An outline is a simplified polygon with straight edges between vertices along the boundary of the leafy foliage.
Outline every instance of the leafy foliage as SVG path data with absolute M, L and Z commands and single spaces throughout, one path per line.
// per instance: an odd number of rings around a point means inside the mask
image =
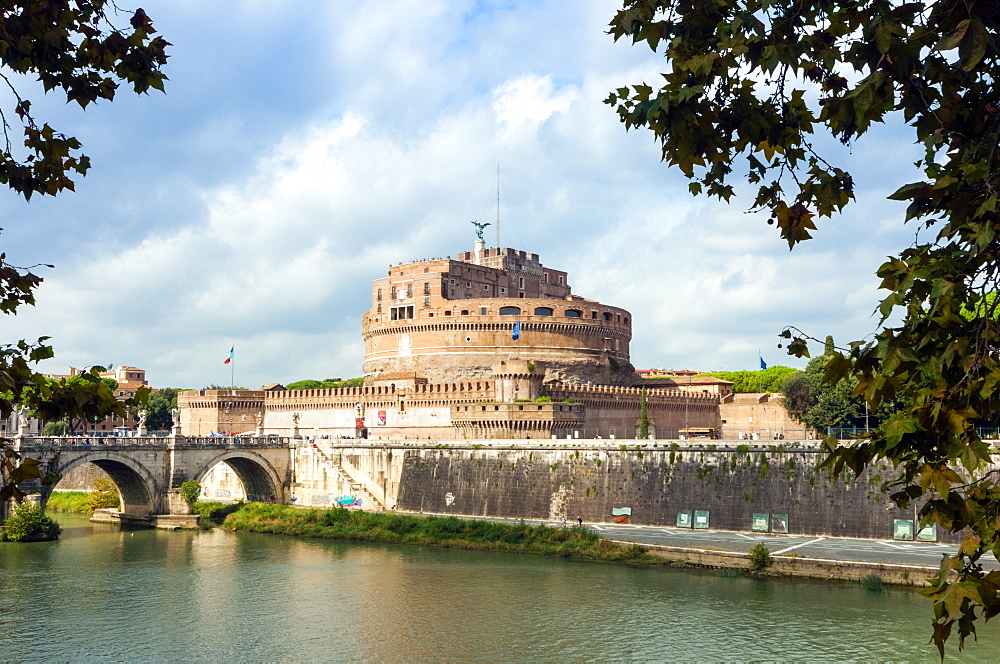
M 86 175 L 91 160 L 80 152 L 81 144 L 76 138 L 59 133 L 47 124 L 39 126 L 31 111 L 31 102 L 21 97 L 14 84 L 16 77 L 8 74 L 36 76 L 46 92 L 62 90 L 67 102 L 74 102 L 84 109 L 98 100 L 113 100 L 120 81 L 128 82 L 136 93 L 145 93 L 151 88 L 162 91 L 166 77 L 161 70 L 167 59 L 165 48 L 170 45 L 155 33 L 152 22 L 141 8 L 129 20 L 131 30 L 114 28 L 107 13 L 108 0 L 49 0 L 45 2 L 23 0 L 6 3 L 0 19 L 0 60 L 5 70 L 0 75 L 13 95 L 13 114 L 5 113 L 3 125 L 6 146 L 0 157 L 0 182 L 30 199 L 33 193 L 54 195 L 65 189 L 74 190 L 72 174 Z M 19 159 L 12 154 L 10 128 L 6 120 L 15 114 L 23 126 L 25 156 Z
M 770 550 L 762 542 L 758 542 L 749 550 L 749 567 L 751 571 L 761 571 L 767 568 L 771 562 Z
M 20 490 L 17 485 L 26 480 L 39 479 L 44 485 L 53 485 L 59 480 L 58 476 L 50 472 L 43 473 L 38 460 L 31 458 L 24 458 L 17 452 L 9 448 L 4 448 L 0 457 L 0 504 L 13 499 L 21 503 L 26 494 Z
M 746 371 L 714 372 L 698 375 L 715 377 L 732 382 L 734 393 L 778 392 L 785 379 L 799 370 L 789 367 L 775 365 L 761 371 Z
M 657 564 L 667 559 L 651 557 L 645 548 L 637 545 L 621 545 L 602 538 L 587 528 L 551 528 L 546 526 L 470 520 L 453 517 L 427 517 L 390 513 L 375 513 L 341 508 L 327 509 L 300 509 L 289 506 L 258 503 L 248 503 L 225 518 L 224 527 L 256 532 L 315 537 L 337 540 L 431 545 L 474 550 L 515 552 L 571 558 Z
M 42 432 L 42 436 L 62 436 L 66 435 L 69 426 L 63 421 L 58 421 L 56 422 L 47 422 L 44 426 Z
M 90 494 L 86 502 L 87 512 L 92 513 L 99 509 L 116 509 L 120 507 L 121 503 L 119 491 L 117 487 L 111 480 L 104 477 L 99 477 L 94 480 Z
M 1000 571 L 985 572 L 979 559 L 988 552 L 1000 554 L 1000 487 L 997 472 L 986 472 L 992 451 L 978 436 L 973 422 L 1000 407 L 1000 324 L 988 295 L 1000 288 L 1000 237 L 998 149 L 1000 145 L 1000 12 L 994 0 L 915 2 L 894 0 L 627 0 L 611 23 L 611 33 L 665 52 L 666 62 L 661 88 L 643 84 L 619 88 L 607 98 L 627 128 L 648 127 L 659 141 L 664 160 L 689 178 L 691 192 L 730 200 L 735 192 L 731 181 L 737 169 L 756 190 L 751 209 L 765 212 L 790 247 L 809 238 L 817 220 L 843 210 L 855 196 L 851 174 L 826 161 L 813 146 L 813 135 L 821 132 L 849 145 L 891 114 L 907 123 L 924 151 L 919 182 L 898 182 L 890 199 L 907 202 L 905 221 L 917 222 L 916 239 L 876 270 L 886 294 L 880 305 L 880 328 L 874 336 L 831 353 L 823 381 L 854 380 L 851 396 L 864 398 L 872 411 L 891 401 L 896 408 L 867 439 L 845 447 L 831 442 L 825 466 L 835 472 L 860 472 L 876 459 L 887 459 L 899 472 L 885 487 L 899 506 L 919 500 L 922 523 L 970 533 L 960 550 L 946 561 L 928 594 L 934 601 L 934 640 L 943 658 L 945 642 L 957 624 L 960 649 L 974 632 L 977 606 L 986 620 L 1000 614 Z M 783 332 L 790 354 L 808 356 L 808 336 L 791 327 Z
M 207 519 L 218 521 L 223 520 L 226 516 L 239 510 L 244 504 L 243 502 L 229 503 L 225 503 L 214 501 L 198 501 L 192 504 L 192 512 L 198 514 Z
M 180 485 L 179 490 L 180 497 L 189 505 L 193 505 L 197 500 L 201 493 L 202 488 L 199 482 L 195 480 L 187 480 Z
M 362 377 L 343 380 L 334 378 L 321 381 L 309 379 L 293 382 L 286 385 L 286 389 L 292 390 L 311 389 L 333 389 L 351 387 L 362 387 L 364 378 Z
M 148 407 L 147 428 L 154 430 L 167 430 L 173 428 L 172 410 L 177 407 L 177 393 L 184 388 L 160 388 L 149 394 Z
M 167 41 L 156 35 L 151 21 L 141 8 L 131 15 L 128 28 L 116 28 L 107 9 L 119 10 L 106 0 L 16 0 L 5 3 L 0 16 L 0 77 L 11 95 L 12 108 L 0 109 L 0 127 L 5 138 L 0 150 L 0 183 L 28 199 L 34 194 L 52 195 L 75 188 L 73 177 L 86 175 L 91 160 L 80 152 L 81 142 L 35 120 L 30 101 L 21 96 L 16 85 L 26 76 L 35 76 L 47 93 L 58 91 L 83 108 L 99 100 L 113 100 L 120 81 L 129 84 L 137 94 L 163 88 Z M 35 342 L 0 343 L 0 418 L 7 418 L 18 403 L 46 421 L 57 421 L 68 417 L 103 418 L 111 414 L 124 417 L 128 407 L 142 403 L 146 397 L 144 389 L 127 402 L 119 402 L 98 375 L 104 367 L 95 367 L 80 376 L 55 381 L 49 380 L 31 368 L 37 362 L 53 357 L 53 351 L 43 336 Z M 8 262 L 6 254 L 0 252 L 0 313 L 14 315 L 21 305 L 35 305 L 34 291 L 43 280 L 32 270 L 52 265 L 17 266 Z M 36 461 L 24 459 L 20 473 L 13 467 L 18 455 L 4 457 L 0 501 L 23 498 L 15 484 L 39 475 Z M 16 116 L 23 130 L 22 151 L 15 153 L 11 122 Z
M 80 514 L 88 514 L 91 512 L 87 506 L 87 502 L 92 494 L 88 491 L 53 491 L 46 502 L 45 511 L 50 513 L 53 512 L 62 512 Z
M 883 402 L 877 412 L 866 412 L 864 399 L 853 394 L 858 382 L 854 379 L 846 377 L 833 382 L 824 382 L 827 367 L 836 352 L 832 338 L 827 337 L 824 354 L 811 359 L 805 371 L 790 375 L 782 386 L 783 402 L 787 410 L 809 427 L 822 433 L 831 428 L 876 426 L 894 411 L 895 403 Z
M 642 388 L 641 393 L 639 428 L 637 439 L 649 439 L 649 423 L 647 397 L 645 388 Z
M 56 540 L 61 532 L 61 527 L 53 520 L 42 512 L 41 508 L 30 503 L 22 503 L 16 507 L 12 515 L 7 518 L 0 533 L 0 539 L 15 542 L 26 542 L 47 541 Z

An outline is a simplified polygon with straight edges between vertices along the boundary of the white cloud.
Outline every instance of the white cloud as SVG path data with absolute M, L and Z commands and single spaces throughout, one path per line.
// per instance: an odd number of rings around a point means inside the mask
M 50 369 L 115 361 L 145 367 L 154 384 L 196 387 L 229 381 L 224 356 L 237 345 L 236 381 L 248 385 L 361 374 L 360 316 L 369 305 L 369 285 L 389 264 L 420 257 L 454 255 L 472 242 L 470 219 L 494 219 L 496 167 L 502 165 L 501 242 L 538 253 L 546 264 L 569 271 L 574 291 L 633 311 L 635 365 L 731 369 L 753 367 L 758 347 L 770 363 L 777 363 L 776 334 L 785 323 L 845 339 L 867 334 L 876 297 L 872 271 L 909 231 L 899 229 L 900 209 L 886 203 L 875 173 L 910 159 L 912 148 L 891 130 L 880 134 L 879 148 L 849 157 L 858 168 L 859 203 L 846 218 L 823 222 L 816 240 L 791 252 L 761 216 L 688 195 L 684 179 L 660 163 L 658 149 L 648 131 L 626 131 L 602 98 L 621 84 L 655 80 L 661 59 L 643 48 L 614 43 L 604 32 L 617 3 L 601 0 L 568 10 L 564 3 L 512 3 L 484 9 L 472 2 L 337 3 L 336 7 L 248 2 L 223 10 L 188 1 L 145 7 L 176 47 L 169 93 L 89 111 L 90 153 L 104 157 L 76 195 L 26 206 L 4 201 L 7 217 L 25 212 L 17 229 L 3 236 L 11 252 L 58 263 L 39 295 L 39 307 L 5 326 L 6 339 L 52 333 L 58 354 Z M 220 12 L 240 17 L 233 31 L 219 31 Z

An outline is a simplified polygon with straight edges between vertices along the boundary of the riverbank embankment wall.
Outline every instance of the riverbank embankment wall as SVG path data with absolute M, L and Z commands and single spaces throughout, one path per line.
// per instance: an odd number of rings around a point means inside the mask
M 880 491 L 881 484 L 893 474 L 887 466 L 877 464 L 858 477 L 836 481 L 815 467 L 823 454 L 814 441 L 786 441 L 773 445 L 702 444 L 689 441 L 549 441 L 487 441 L 417 442 L 367 447 L 358 440 L 342 451 L 358 467 L 377 469 L 378 475 L 367 479 L 369 485 L 383 485 L 386 503 L 407 511 L 448 514 L 557 520 L 582 518 L 587 522 L 611 522 L 615 511 L 629 507 L 631 524 L 677 526 L 679 515 L 687 513 L 690 526 L 747 532 L 765 516 L 768 530 L 794 534 L 891 539 L 896 520 L 916 520 L 915 508 L 901 510 Z M 939 540 L 948 541 L 948 534 L 941 530 Z

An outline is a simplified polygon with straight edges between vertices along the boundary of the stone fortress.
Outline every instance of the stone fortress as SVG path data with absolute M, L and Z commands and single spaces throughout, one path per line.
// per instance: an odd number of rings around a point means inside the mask
M 814 469 L 822 450 L 769 394 L 734 394 L 730 382 L 691 374 L 642 378 L 630 365 L 631 313 L 572 293 L 566 272 L 545 268 L 534 253 L 478 245 L 456 257 L 397 264 L 372 284 L 371 309 L 362 317 L 364 386 L 351 388 L 291 390 L 275 384 L 256 390 L 193 390 L 179 393 L 173 436 L 161 439 L 103 439 L 83 444 L 39 442 L 69 470 L 89 460 L 107 471 L 128 496 L 122 503 L 131 513 L 156 510 L 156 498 L 176 511 L 176 488 L 187 478 L 201 482 L 206 499 L 274 501 L 304 505 L 549 520 L 580 517 L 589 522 L 610 521 L 624 513 L 636 523 L 694 528 L 883 538 L 905 530 L 913 540 L 917 531 L 913 512 L 882 502 L 878 478 L 889 469 L 877 465 L 856 479 L 835 483 Z M 721 430 L 722 440 L 680 440 L 697 429 Z M 644 400 L 651 438 L 637 441 Z M 949 540 L 948 532 L 921 532 L 920 538 Z
M 635 438 L 639 430 L 642 402 L 645 398 L 651 437 L 678 438 L 689 428 L 721 429 L 719 390 L 696 383 L 643 387 L 630 362 L 631 314 L 625 310 L 573 294 L 565 272 L 543 266 L 537 255 L 509 248 L 487 248 L 480 239 L 473 250 L 443 259 L 426 259 L 390 266 L 386 277 L 373 281 L 371 308 L 362 318 L 364 387 L 288 391 L 278 384 L 259 390 L 192 390 L 178 394 L 181 435 L 204 436 L 212 432 L 272 434 L 286 436 L 396 440 L 526 439 L 533 438 Z

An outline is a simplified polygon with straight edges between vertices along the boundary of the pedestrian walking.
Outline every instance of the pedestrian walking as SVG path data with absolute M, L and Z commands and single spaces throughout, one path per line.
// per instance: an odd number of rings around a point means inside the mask
M 580 527 L 582 527 L 583 520 L 581 515 L 577 519 L 579 528 Z

